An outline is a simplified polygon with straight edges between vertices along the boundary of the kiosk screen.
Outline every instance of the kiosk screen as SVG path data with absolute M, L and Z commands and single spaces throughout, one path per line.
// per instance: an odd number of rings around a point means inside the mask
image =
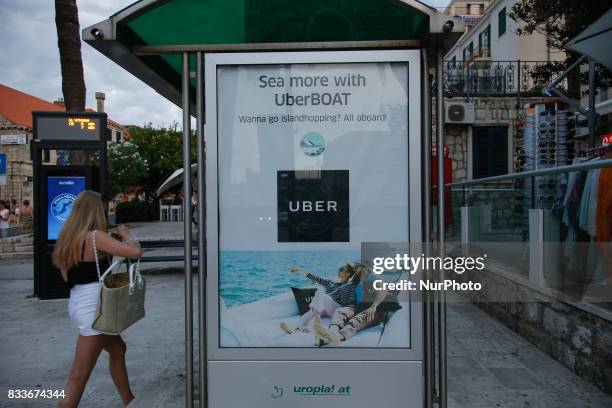
M 47 240 L 51 241 L 57 239 L 60 231 L 64 223 L 70 214 L 72 209 L 73 204 L 78 194 L 86 189 L 86 177 L 47 177 Z

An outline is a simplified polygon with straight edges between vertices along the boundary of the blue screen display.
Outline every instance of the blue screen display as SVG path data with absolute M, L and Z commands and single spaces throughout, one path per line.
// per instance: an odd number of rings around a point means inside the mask
M 56 240 L 64 223 L 70 214 L 72 209 L 73 204 L 78 194 L 86 189 L 86 177 L 47 177 L 47 240 Z
M 6 175 L 6 153 L 0 153 L 0 175 Z

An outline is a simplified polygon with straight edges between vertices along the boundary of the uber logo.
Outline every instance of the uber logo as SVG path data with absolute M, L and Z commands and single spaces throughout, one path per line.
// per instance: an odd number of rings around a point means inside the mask
M 337 201 L 318 201 L 314 202 L 308 201 L 302 201 L 301 204 L 301 211 L 307 212 L 312 211 L 318 211 L 316 212 L 325 211 L 337 211 Z M 289 210 L 292 212 L 296 212 L 300 211 L 300 201 L 289 201 Z
M 346 242 L 350 241 L 349 220 L 349 170 L 330 170 L 290 171 L 277 171 L 277 186 L 278 242 Z

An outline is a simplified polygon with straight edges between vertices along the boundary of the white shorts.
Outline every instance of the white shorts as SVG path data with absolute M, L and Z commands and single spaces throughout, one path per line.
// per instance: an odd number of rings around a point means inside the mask
M 97 303 L 99 298 L 101 285 L 99 282 L 84 284 L 76 284 L 70 291 L 70 297 L 68 305 L 69 316 L 71 320 L 79 330 L 79 334 L 83 336 L 92 336 L 102 334 L 92 328 L 92 324 L 95 318 Z

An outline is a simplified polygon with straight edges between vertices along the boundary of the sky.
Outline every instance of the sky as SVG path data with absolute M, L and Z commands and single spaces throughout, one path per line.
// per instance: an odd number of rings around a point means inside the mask
M 55 21 L 54 0 L 0 0 L 0 83 L 48 101 L 54 101 L 62 96 L 60 68 Z M 181 121 L 181 113 L 179 108 L 158 94 L 142 82 L 88 45 L 83 43 L 81 47 L 87 93 L 87 107 L 95 109 L 96 105 L 94 95 L 96 91 L 106 93 L 105 109 L 111 119 L 125 125 L 142 125 L 150 122 L 157 126 L 165 126 Z M 134 2 L 134 0 L 77 0 L 81 29 L 99 22 Z M 445 0 L 425 0 L 424 2 L 437 7 L 444 7 Z

